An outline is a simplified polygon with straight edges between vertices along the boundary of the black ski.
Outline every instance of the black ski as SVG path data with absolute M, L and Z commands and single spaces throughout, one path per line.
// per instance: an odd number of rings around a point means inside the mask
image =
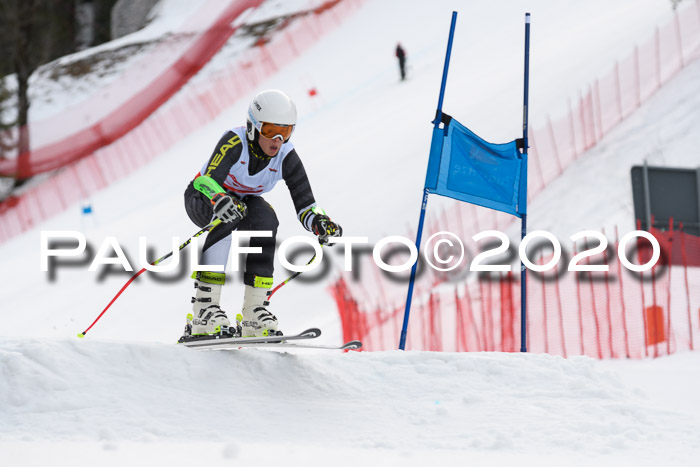
M 260 337 L 224 337 L 217 335 L 200 337 L 190 336 L 181 338 L 179 343 L 185 346 L 195 348 L 220 348 L 224 346 L 236 347 L 242 344 L 281 344 L 289 341 L 311 339 L 321 336 L 321 331 L 317 328 L 310 328 L 300 333 L 292 335 Z
M 286 348 L 309 349 L 347 350 L 358 350 L 362 347 L 362 343 L 359 341 L 351 341 L 339 346 L 331 345 L 308 344 L 303 342 L 286 342 L 274 343 L 270 342 L 254 343 L 225 343 L 221 345 L 206 345 L 198 346 L 195 348 L 202 350 L 233 350 L 245 348 Z

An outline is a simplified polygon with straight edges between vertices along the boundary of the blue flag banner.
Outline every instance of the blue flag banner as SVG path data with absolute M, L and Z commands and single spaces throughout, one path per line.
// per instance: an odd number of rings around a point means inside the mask
M 526 214 L 527 188 L 527 153 L 521 153 L 518 149 L 516 141 L 503 144 L 495 144 L 486 142 L 454 119 L 443 114 L 445 123 L 444 128 L 434 127 L 425 186 L 429 192 L 508 213 L 520 217 Z
M 433 131 L 421 209 L 415 243 L 416 249 L 420 248 L 429 194 L 432 193 L 511 214 L 521 219 L 521 239 L 526 236 L 527 208 L 527 174 L 529 70 L 530 14 L 525 14 L 525 53 L 522 139 L 503 144 L 488 143 L 448 115 L 442 113 L 442 108 L 452 47 L 457 15 L 455 10 L 452 15 L 441 85 Z M 411 271 L 399 348 L 404 351 L 406 345 L 408 324 L 418 262 L 414 262 Z M 526 268 L 521 264 L 521 351 L 526 353 L 527 323 Z

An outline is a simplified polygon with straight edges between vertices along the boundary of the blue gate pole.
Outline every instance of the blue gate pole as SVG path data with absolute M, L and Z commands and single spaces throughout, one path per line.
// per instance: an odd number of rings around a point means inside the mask
M 451 21 L 446 55 L 436 116 L 434 122 L 434 128 L 438 128 L 442 118 L 442 108 L 452 46 L 457 15 L 457 11 L 453 11 Z M 405 309 L 404 317 L 399 346 L 399 350 L 405 350 L 405 347 L 410 310 L 414 286 L 418 262 L 420 254 L 412 267 Z M 424 187 L 424 191 L 416 239 L 416 248 L 419 253 L 420 247 L 425 216 L 428 198 L 428 189 Z
M 529 56 L 530 34 L 530 13 L 526 13 L 525 18 L 525 38 L 524 93 L 523 122 L 523 151 L 526 156 L 528 148 L 528 99 L 529 77 Z M 526 301 L 527 297 L 526 288 L 527 270 L 521 259 L 521 352 L 527 352 L 527 305 Z M 521 219 L 521 241 L 526 236 L 527 230 L 526 225 L 527 215 L 525 212 Z

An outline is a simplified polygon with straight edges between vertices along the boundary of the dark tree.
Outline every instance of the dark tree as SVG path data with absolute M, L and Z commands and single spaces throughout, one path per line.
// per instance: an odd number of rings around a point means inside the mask
M 93 29 L 94 33 L 92 46 L 107 42 L 111 40 L 111 12 L 113 7 L 117 0 L 93 0 L 94 8 L 94 20 Z
M 75 14 L 75 0 L 1 0 L 0 5 L 0 44 L 3 58 L 0 68 L 2 76 L 14 73 L 17 81 L 17 119 L 14 123 L 19 129 L 19 137 L 16 146 L 19 154 L 18 161 L 18 174 L 27 173 L 30 155 L 28 117 L 30 105 L 29 92 L 29 79 L 36 69 L 41 65 L 75 50 L 76 23 Z
M 13 143 L 19 153 L 17 171 L 21 179 L 23 174 L 28 174 L 30 160 L 29 129 L 27 125 L 30 105 L 29 92 L 29 79 L 38 67 L 62 56 L 75 52 L 77 48 L 78 27 L 77 10 L 78 4 L 85 4 L 92 8 L 94 15 L 92 24 L 88 25 L 93 31 L 92 45 L 96 45 L 110 40 L 111 10 L 117 0 L 0 0 L 0 80 L 9 75 L 14 74 L 17 82 L 17 120 L 8 123 L 18 129 L 18 140 Z M 0 126 L 8 124 L 0 119 Z
M 48 62 L 60 57 L 70 54 L 76 51 L 77 43 L 76 43 L 78 23 L 77 22 L 76 0 L 54 0 L 48 2 L 50 18 L 48 20 L 49 29 L 48 33 L 49 37 L 47 55 L 44 61 Z
M 11 96 L 10 91 L 6 88 L 4 79 L 2 79 L 0 74 L 0 159 L 4 158 L 6 153 L 12 150 L 14 146 L 11 136 L 10 130 L 14 126 L 14 122 L 8 121 L 6 122 L 2 115 L 8 106 L 7 102 Z
M 30 76 L 39 65 L 42 41 L 39 40 L 39 35 L 45 25 L 39 24 L 40 18 L 46 17 L 38 12 L 40 0 L 7 0 L 8 7 L 13 10 L 9 12 L 14 27 L 10 30 L 14 35 L 14 47 L 12 53 L 14 69 L 17 81 L 17 125 L 19 129 L 18 151 L 20 155 L 18 159 L 18 173 L 25 172 L 29 164 L 29 130 L 27 125 L 30 103 L 28 92 Z

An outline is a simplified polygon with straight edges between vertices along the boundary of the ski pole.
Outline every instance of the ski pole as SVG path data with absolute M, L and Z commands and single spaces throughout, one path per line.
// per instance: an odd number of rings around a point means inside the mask
M 144 267 L 132 276 L 124 285 L 87 329 L 77 335 L 79 338 L 83 338 L 88 331 L 94 326 L 117 299 L 132 282 L 147 269 Z M 180 251 L 189 245 L 194 238 L 198 237 L 214 228 L 222 222 L 220 219 L 216 219 L 192 236 L 184 243 L 179 247 L 178 251 Z M 173 250 L 164 256 L 149 264 L 154 266 L 170 257 L 175 251 Z
M 284 281 L 272 289 L 268 296 L 268 300 L 270 299 L 275 292 L 288 283 L 293 280 L 300 275 L 304 271 L 297 271 L 289 277 Z M 317 254 L 315 252 L 313 256 L 307 263 L 306 266 L 310 265 L 316 258 Z M 321 244 L 321 247 L 323 247 L 323 244 Z

